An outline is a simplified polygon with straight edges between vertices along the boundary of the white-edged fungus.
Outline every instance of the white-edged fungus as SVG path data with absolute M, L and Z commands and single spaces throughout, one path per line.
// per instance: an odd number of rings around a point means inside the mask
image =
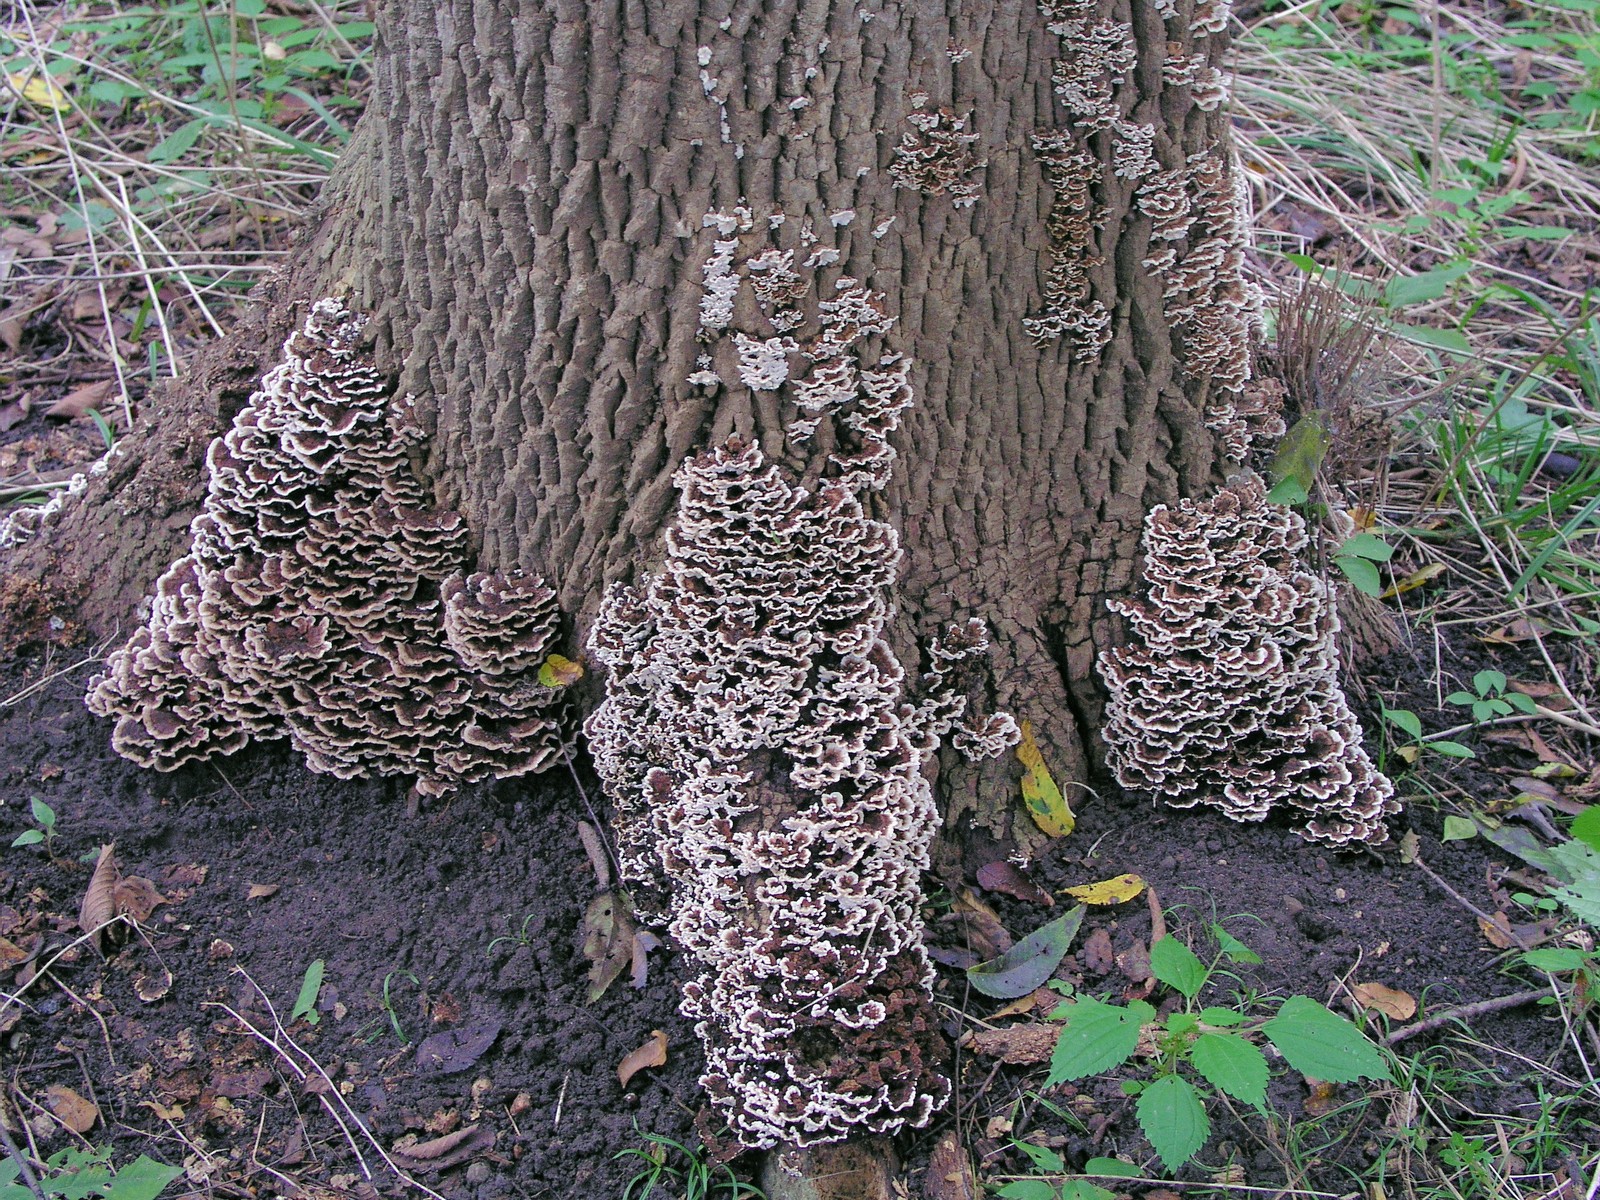
M 1389 836 L 1383 818 L 1399 810 L 1390 784 L 1363 750 L 1360 730 L 1338 683 L 1337 622 L 1330 585 L 1303 568 L 1296 558 L 1307 542 L 1304 522 L 1291 509 L 1269 503 L 1260 478 L 1246 474 L 1205 501 L 1158 507 L 1147 515 L 1143 540 L 1146 599 L 1109 602 L 1129 622 L 1133 644 L 1102 654 L 1099 664 L 1110 695 L 1103 730 L 1109 764 L 1122 786 L 1156 794 L 1175 806 L 1213 805 L 1238 821 L 1260 821 L 1274 810 L 1290 812 L 1304 837 L 1333 845 L 1382 843 Z
M 286 362 L 267 373 L 229 431 L 211 445 L 205 508 L 192 524 L 193 547 L 159 579 L 149 620 L 91 681 L 86 703 L 97 714 L 116 718 L 113 746 L 133 761 L 162 770 L 240 748 L 249 737 L 288 737 L 313 769 L 338 775 L 415 774 L 418 792 L 439 795 L 466 781 L 538 770 L 568 744 L 570 722 L 563 699 L 535 682 L 536 665 L 553 648 L 558 618 L 553 595 L 540 581 L 516 574 L 464 574 L 467 536 L 458 513 L 433 508 L 409 466 L 408 451 L 418 435 L 358 343 L 362 323 L 338 301 L 322 300 L 285 345 Z
M 924 92 L 910 95 L 914 110 L 905 118 L 915 132 L 903 134 L 888 170 L 895 188 L 914 190 L 929 196 L 948 195 L 954 208 L 972 207 L 981 194 L 981 180 L 974 177 L 985 165 L 973 148 L 979 135 L 968 128 L 969 117 L 957 117 L 948 109 L 921 111 L 928 98 Z

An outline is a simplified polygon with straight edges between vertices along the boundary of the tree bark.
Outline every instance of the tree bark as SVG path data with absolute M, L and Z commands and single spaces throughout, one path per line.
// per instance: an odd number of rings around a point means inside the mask
M 788 411 L 743 387 L 694 388 L 702 266 L 717 235 L 701 218 L 739 205 L 788 218 L 773 243 L 796 248 L 807 226 L 842 253 L 836 269 L 885 294 L 897 344 L 915 360 L 916 401 L 897 437 L 901 463 L 875 514 L 898 527 L 907 553 L 896 636 L 904 660 L 916 662 L 915 640 L 955 616 L 980 616 L 995 633 L 995 703 L 1032 719 L 1062 779 L 1085 780 L 1101 701 L 1092 661 L 1117 633 L 1103 602 L 1133 583 L 1141 518 L 1152 505 L 1207 490 L 1219 467 L 1218 440 L 1204 422 L 1210 379 L 1182 371 L 1183 336 L 1164 310 L 1161 280 L 1145 266 L 1152 222 L 1135 204 L 1135 182 L 1114 175 L 1111 133 L 1075 133 L 1051 82 L 1063 45 L 1034 0 L 789 0 L 750 6 L 723 0 L 503 3 L 485 0 L 387 0 L 380 2 L 372 100 L 325 196 L 325 214 L 243 331 L 156 405 L 109 472 L 46 540 L 98 582 L 88 615 L 98 628 L 127 627 L 135 600 L 178 551 L 198 499 L 199 459 L 308 301 L 335 292 L 371 314 L 380 360 L 417 399 L 438 499 L 468 516 L 484 570 L 517 566 L 545 575 L 582 629 L 607 583 L 652 565 L 675 500 L 671 476 L 688 455 L 737 431 L 782 458 Z M 1197 107 L 1190 88 L 1164 83 L 1163 64 L 1190 52 L 1215 63 L 1222 39 L 1189 35 L 1191 2 L 1165 22 L 1154 4 L 1101 0 L 1095 16 L 1129 23 L 1139 57 L 1115 93 L 1128 118 L 1153 125 L 1155 164 L 1168 171 L 1226 143 L 1226 114 Z M 1100 218 L 1083 255 L 1086 304 L 1105 306 L 1108 340 L 1098 352 L 1027 335 L 1023 321 L 1045 310 L 1055 195 L 1033 139 L 1068 132 L 1101 166 L 1093 197 Z M 895 184 L 896 149 L 918 113 L 941 110 L 971 130 L 975 203 Z M 951 820 L 967 813 L 1004 834 L 1012 813 L 1005 765 L 968 769 L 947 758 L 942 787 Z

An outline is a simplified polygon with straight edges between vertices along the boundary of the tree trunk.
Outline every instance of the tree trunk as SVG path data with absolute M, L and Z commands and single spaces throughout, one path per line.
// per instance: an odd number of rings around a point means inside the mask
M 914 640 L 955 616 L 980 616 L 995 634 L 995 703 L 1032 719 L 1062 778 L 1085 780 L 1100 702 L 1092 661 L 1116 634 L 1103 602 L 1132 584 L 1141 518 L 1151 506 L 1208 488 L 1222 453 L 1206 419 L 1211 373 L 1181 369 L 1188 337 L 1151 268 L 1152 220 L 1134 199 L 1139 179 L 1119 176 L 1124 129 L 1092 130 L 1052 89 L 1052 73 L 1083 60 L 1033 0 L 787 1 L 747 7 L 717 0 L 598 4 L 558 0 L 512 6 L 480 0 L 388 0 L 380 5 L 372 101 L 325 197 L 325 215 L 244 331 L 154 408 L 107 475 L 46 541 L 96 582 L 89 615 L 98 628 L 127 627 L 134 601 L 178 551 L 198 497 L 199 458 L 310 299 L 336 293 L 373 315 L 380 359 L 417 398 L 438 499 L 466 514 L 485 570 L 517 565 L 548 578 L 581 628 L 593 617 L 604 585 L 653 564 L 676 497 L 670 479 L 688 455 L 736 431 L 784 458 L 783 428 L 795 413 L 744 387 L 695 388 L 703 265 L 718 234 L 704 214 L 748 206 L 759 223 L 784 213 L 771 243 L 800 250 L 809 229 L 841 253 L 836 269 L 885 294 L 896 346 L 912 356 L 916 401 L 897 437 L 902 457 L 876 514 L 898 527 L 906 552 L 895 636 L 904 661 L 917 662 Z M 1137 57 L 1113 92 L 1128 122 L 1152 125 L 1154 166 L 1171 173 L 1226 145 L 1225 117 L 1172 67 L 1220 59 L 1214 7 L 1184 3 L 1165 21 L 1159 3 L 1102 2 L 1053 12 L 1128 23 Z M 1077 308 L 1107 313 L 1104 342 L 1029 336 L 1048 299 L 1071 198 L 1034 145 L 1049 134 L 1093 161 Z M 952 820 L 967 812 L 1002 833 L 1011 815 L 1008 790 L 947 758 L 942 788 Z M 934 144 L 960 121 L 976 140 L 954 146 L 953 189 L 901 168 L 899 147 Z

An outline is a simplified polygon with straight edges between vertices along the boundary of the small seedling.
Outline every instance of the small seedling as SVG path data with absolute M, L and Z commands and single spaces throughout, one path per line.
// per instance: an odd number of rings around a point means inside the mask
M 323 980 L 325 968 L 324 960 L 319 959 L 313 961 L 308 967 L 303 978 L 298 994 L 290 1014 L 290 1022 L 303 1017 L 309 1024 L 314 1026 L 320 1022 L 320 1014 L 315 1010 Z
M 697 1151 L 663 1135 L 651 1132 L 640 1132 L 646 1147 L 628 1148 L 613 1155 L 614 1159 L 632 1158 L 642 1160 L 641 1169 L 624 1184 L 621 1200 L 645 1200 L 658 1194 L 657 1189 L 688 1200 L 765 1200 L 765 1194 L 758 1186 L 740 1181 L 724 1163 L 714 1165 L 704 1150 Z
M 1429 739 L 1425 737 L 1420 720 L 1416 714 L 1408 710 L 1393 710 L 1384 705 L 1381 710 L 1385 721 L 1409 735 L 1411 742 L 1394 747 L 1394 753 L 1409 765 L 1415 763 L 1422 751 L 1427 750 L 1452 758 L 1476 758 L 1475 751 L 1459 742 L 1441 738 Z M 1385 768 L 1385 763 L 1379 762 L 1380 770 Z
M 1269 1068 L 1266 1056 L 1253 1039 L 1264 1036 L 1295 1071 L 1327 1082 L 1352 1083 L 1362 1078 L 1391 1079 L 1391 1067 L 1378 1049 L 1354 1024 L 1306 996 L 1289 997 L 1270 1018 L 1253 1018 L 1236 1008 L 1199 1005 L 1198 999 L 1225 959 L 1235 962 L 1259 961 L 1259 957 L 1219 926 L 1212 926 L 1219 947 L 1209 966 L 1176 937 L 1164 936 L 1150 947 L 1150 969 L 1157 980 L 1182 996 L 1182 1007 L 1161 1019 L 1151 1004 L 1137 1000 L 1121 1006 L 1087 996 L 1059 1006 L 1051 1017 L 1067 1021 L 1052 1058 L 1047 1087 L 1113 1070 L 1128 1062 L 1142 1042 L 1155 1048 L 1155 1078 L 1123 1080 L 1123 1092 L 1135 1097 L 1138 1122 L 1166 1168 L 1174 1171 L 1200 1151 L 1211 1131 L 1204 1101 L 1215 1090 L 1265 1113 Z M 1017 1197 L 1023 1194 L 1002 1190 L 1002 1196 Z
M 23 847 L 43 843 L 48 854 L 54 858 L 54 840 L 57 822 L 57 813 L 40 797 L 36 795 L 30 797 L 31 812 L 37 827 L 23 831 L 11 843 L 12 848 Z
M 397 975 L 410 980 L 413 985 L 420 988 L 420 982 L 415 974 L 411 972 L 392 971 L 385 975 L 382 987 L 382 1007 L 387 1016 L 395 1034 L 402 1045 L 409 1045 L 410 1041 L 398 1018 L 391 994 L 391 986 Z
M 1360 532 L 1349 537 L 1332 552 L 1331 561 L 1358 591 L 1375 598 L 1383 596 L 1383 586 L 1376 564 L 1387 563 L 1393 556 L 1394 548 L 1379 536 L 1369 532 Z
M 1511 715 L 1515 712 L 1533 716 L 1537 711 L 1536 702 L 1530 697 L 1518 692 L 1507 692 L 1507 677 L 1499 670 L 1488 669 L 1477 672 L 1473 678 L 1473 692 L 1456 691 L 1445 698 L 1448 703 L 1471 708 L 1474 722 L 1481 724 L 1496 717 Z
M 497 945 L 508 942 L 518 947 L 531 947 L 531 940 L 528 933 L 529 926 L 534 919 L 535 914 L 530 912 L 523 920 L 520 928 L 516 934 L 501 935 L 491 940 L 487 948 L 486 954 L 492 955 Z M 510 918 L 507 918 L 509 927 Z

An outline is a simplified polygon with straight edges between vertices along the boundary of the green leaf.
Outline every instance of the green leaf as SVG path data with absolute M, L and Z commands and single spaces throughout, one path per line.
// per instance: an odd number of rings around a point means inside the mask
M 1600 852 L 1600 806 L 1589 806 L 1579 813 L 1571 824 L 1569 831 L 1572 837 Z
M 1338 548 L 1336 553 L 1343 556 L 1353 556 L 1379 563 L 1388 562 L 1394 554 L 1394 548 L 1382 538 L 1370 533 L 1357 533 L 1346 539 Z
M 1573 972 L 1583 966 L 1585 955 L 1575 948 L 1553 948 L 1526 952 L 1521 956 L 1524 963 L 1537 970 L 1553 973 Z
M 1054 1186 L 1044 1180 L 1017 1180 L 1006 1185 L 996 1194 L 1006 1200 L 1057 1200 L 1057 1192 Z
M 1017 1139 L 1012 1139 L 1012 1145 L 1023 1152 L 1030 1160 L 1036 1169 L 1044 1173 L 1054 1174 L 1063 1172 L 1065 1168 L 1064 1160 L 1054 1150 Z
M 1306 996 L 1294 996 L 1285 1001 L 1277 1015 L 1265 1024 L 1263 1031 L 1297 1072 L 1322 1081 L 1338 1083 L 1352 1083 L 1362 1078 L 1391 1080 L 1390 1069 L 1382 1055 L 1354 1024 Z
M 103 1190 L 104 1200 L 154 1200 L 167 1186 L 183 1173 L 183 1167 L 164 1165 L 143 1154 L 119 1170 L 110 1185 Z
M 1470 705 L 1477 701 L 1477 695 L 1463 691 L 1456 691 L 1449 694 L 1446 698 L 1446 702 L 1457 705 Z
M 30 799 L 30 806 L 33 817 L 44 829 L 53 831 L 57 821 L 57 814 L 43 799 L 33 795 Z
M 1301 491 L 1309 495 L 1331 441 L 1325 418 L 1320 412 L 1309 412 L 1294 423 L 1281 440 L 1270 468 L 1270 474 L 1275 484 L 1293 479 Z
M 319 959 L 313 961 L 306 971 L 298 994 L 290 1015 L 290 1023 L 303 1016 L 310 1025 L 317 1025 L 321 1019 L 315 1007 L 324 976 L 325 964 L 324 960 Z
M 1437 739 L 1425 743 L 1425 748 L 1448 757 L 1468 759 L 1477 757 L 1475 751 L 1465 745 L 1451 740 Z
M 211 122 L 209 118 L 194 118 L 180 126 L 147 152 L 146 156 L 148 161 L 156 163 L 169 163 L 180 158 L 191 149 L 202 131 Z
M 1420 741 L 1423 736 L 1422 726 L 1420 720 L 1415 713 L 1407 710 L 1391 710 L 1384 707 L 1383 714 L 1386 719 L 1410 735 L 1415 739 Z
M 1538 707 L 1536 702 L 1532 697 L 1515 691 L 1504 694 L 1504 701 L 1518 711 L 1528 715 L 1533 715 L 1537 714 Z
M 1168 1171 L 1175 1170 L 1190 1159 L 1204 1144 L 1210 1132 L 1209 1120 L 1194 1088 L 1188 1081 L 1174 1075 L 1156 1079 L 1140 1096 L 1136 1104 L 1136 1112 L 1141 1127 Z
M 1444 817 L 1441 841 L 1448 842 L 1459 840 L 1470 840 L 1478 834 L 1478 827 L 1472 819 L 1456 815 L 1452 815 Z
M 1473 678 L 1473 685 L 1480 696 L 1487 696 L 1490 692 L 1503 693 L 1507 685 L 1507 678 L 1502 672 L 1492 669 L 1487 669 L 1476 672 Z
M 1459 279 L 1472 269 L 1471 262 L 1459 262 L 1412 276 L 1402 276 L 1391 279 L 1386 286 L 1383 301 L 1386 307 L 1399 308 L 1430 301 L 1443 296 L 1453 282 Z
M 1204 985 L 1209 973 L 1201 961 L 1187 946 L 1171 935 L 1165 935 L 1150 947 L 1150 968 L 1157 980 L 1179 992 L 1187 999 L 1193 999 Z
M 1380 598 L 1384 590 L 1379 573 L 1374 565 L 1365 558 L 1343 555 L 1333 557 L 1332 562 L 1358 591 L 1374 598 Z
M 1195 1032 L 1199 1025 L 1199 1017 L 1195 1014 L 1179 1010 L 1168 1014 L 1163 1026 L 1171 1033 L 1188 1033 Z
M 1243 1102 L 1258 1107 L 1264 1104 L 1269 1073 L 1266 1059 L 1261 1050 L 1236 1033 L 1204 1033 L 1194 1041 L 1190 1051 L 1191 1063 L 1203 1078 L 1213 1086 Z
M 997 999 L 1014 999 L 1028 994 L 1044 984 L 1064 957 L 1080 928 L 1086 909 L 1085 905 L 1079 905 L 1066 914 L 1034 931 L 997 958 L 968 968 L 966 973 L 971 986 L 980 993 Z
M 1295 507 L 1305 503 L 1310 498 L 1308 493 L 1296 479 L 1288 478 L 1279 482 L 1268 492 L 1267 499 L 1270 503 L 1291 507 Z
M 1062 1183 L 1061 1200 L 1116 1200 L 1115 1193 L 1082 1180 L 1067 1180 Z
M 1141 1025 L 1154 1017 L 1154 1009 L 1141 1001 L 1124 1007 L 1112 1006 L 1087 996 L 1070 1005 L 1067 1021 L 1053 1052 L 1046 1087 L 1100 1073 L 1120 1064 L 1132 1055 L 1137 1045 Z
M 45 835 L 40 829 L 30 829 L 17 836 L 10 845 L 14 848 L 37 844 L 43 842 Z
M 1201 1023 L 1212 1026 L 1231 1026 L 1242 1024 L 1246 1018 L 1235 1010 L 1218 1007 L 1208 1007 L 1201 1010 L 1199 1017 Z
M 1108 1157 L 1093 1157 L 1085 1163 L 1082 1174 L 1091 1176 L 1119 1178 L 1139 1178 L 1142 1172 L 1136 1164 L 1118 1158 Z
M 1395 333 L 1408 340 L 1456 354 L 1469 355 L 1473 352 L 1464 334 L 1455 329 L 1439 329 L 1425 326 L 1397 325 L 1391 326 Z
M 1259 955 L 1231 934 L 1220 923 L 1212 923 L 1211 931 L 1222 953 L 1234 963 L 1259 964 L 1263 961 Z

